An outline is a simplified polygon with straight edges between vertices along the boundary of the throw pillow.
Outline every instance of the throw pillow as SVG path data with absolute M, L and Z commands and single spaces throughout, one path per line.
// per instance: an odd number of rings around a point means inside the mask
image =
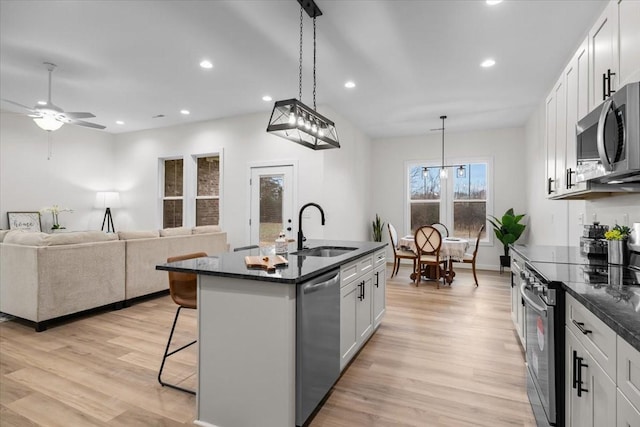
M 222 231 L 221 227 L 218 225 L 208 225 L 206 226 L 199 226 L 193 227 L 192 232 L 194 234 L 216 233 Z
M 122 231 L 118 232 L 119 238 L 121 240 L 131 240 L 138 239 L 155 238 L 159 238 L 159 232 L 156 230 L 150 230 L 148 231 Z
M 160 230 L 160 237 L 177 236 L 188 235 L 192 234 L 191 228 L 183 227 L 178 227 L 174 228 L 167 228 Z

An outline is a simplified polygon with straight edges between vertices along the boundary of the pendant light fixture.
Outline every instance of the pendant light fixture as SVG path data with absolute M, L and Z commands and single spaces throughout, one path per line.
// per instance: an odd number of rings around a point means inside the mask
M 268 124 L 267 131 L 294 142 L 315 150 L 319 150 L 335 148 L 340 148 L 337 132 L 334 122 L 320 114 L 316 110 L 316 17 L 323 14 L 313 0 L 297 0 L 300 6 L 299 89 L 299 99 L 291 99 L 276 101 Z M 303 35 L 303 10 L 313 19 L 313 109 L 302 102 L 302 57 Z
M 448 176 L 448 172 L 447 168 L 453 167 L 457 168 L 457 176 L 463 179 L 466 175 L 466 170 L 465 165 L 445 165 L 445 137 L 444 139 L 445 126 L 444 122 L 447 118 L 446 114 L 439 117 L 442 121 L 442 128 L 431 129 L 431 131 L 442 130 L 442 143 L 440 173 L 440 178 L 445 180 Z M 427 177 L 428 171 L 428 167 L 423 167 L 423 176 Z

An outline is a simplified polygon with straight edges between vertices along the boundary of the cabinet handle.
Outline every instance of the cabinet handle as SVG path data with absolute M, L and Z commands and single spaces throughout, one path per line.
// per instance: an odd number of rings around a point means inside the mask
M 379 286 L 379 272 L 377 272 L 375 273 L 376 277 L 376 281 L 375 285 L 377 289 Z
M 606 85 L 607 77 L 606 73 L 603 73 L 602 78 L 602 101 L 606 100 L 607 95 L 606 94 Z
M 358 297 L 359 301 L 362 301 L 362 288 L 363 282 L 360 282 L 358 285 Z
M 573 349 L 573 361 L 572 359 L 573 364 L 572 383 L 572 389 L 576 389 L 578 384 L 577 373 L 578 369 L 577 364 L 577 351 Z
M 588 368 L 587 364 L 582 363 L 583 358 L 581 357 L 576 357 L 577 361 L 578 380 L 577 383 L 577 396 L 580 397 L 582 396 L 582 392 L 588 392 L 588 389 L 584 388 L 582 388 L 583 381 L 582 380 L 582 367 L 584 367 Z
M 617 91 L 611 89 L 611 76 L 615 76 L 616 74 L 617 73 L 612 73 L 610 69 L 608 69 L 607 72 L 607 96 L 611 96 L 612 92 L 613 93 Z
M 567 168 L 566 179 L 566 189 L 570 189 L 574 186 L 577 184 L 572 183 L 572 175 L 576 173 L 576 171 L 571 168 L 569 168 L 568 170 Z
M 548 180 L 547 190 L 547 194 L 551 194 L 551 193 L 555 192 L 555 191 L 551 189 L 551 184 L 556 181 L 555 180 L 549 177 Z
M 582 322 L 578 322 L 574 319 L 572 319 L 573 324 L 585 335 L 586 335 L 593 332 L 592 331 L 584 328 L 584 323 Z
M 362 298 L 364 301 L 365 297 L 365 283 L 366 283 L 363 279 L 362 286 Z

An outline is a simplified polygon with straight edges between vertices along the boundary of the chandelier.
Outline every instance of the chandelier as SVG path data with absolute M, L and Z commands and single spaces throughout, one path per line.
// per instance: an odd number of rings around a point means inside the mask
M 431 129 L 431 131 L 442 130 L 442 146 L 441 155 L 442 153 L 440 168 L 440 178 L 445 180 L 448 176 L 448 172 L 447 168 L 457 168 L 456 176 L 463 179 L 466 175 L 466 170 L 465 165 L 445 165 L 445 143 L 444 135 L 445 129 L 444 120 L 448 118 L 446 115 L 439 116 L 442 121 L 442 128 Z M 428 175 L 428 167 L 423 167 L 422 169 L 424 178 Z
M 276 101 L 266 131 L 312 149 L 317 150 L 340 148 L 337 132 L 334 122 L 320 114 L 316 110 L 316 17 L 323 14 L 313 0 L 297 0 L 300 5 L 300 33 L 299 56 L 299 98 Z M 302 57 L 303 35 L 303 10 L 313 19 L 313 109 L 302 102 Z

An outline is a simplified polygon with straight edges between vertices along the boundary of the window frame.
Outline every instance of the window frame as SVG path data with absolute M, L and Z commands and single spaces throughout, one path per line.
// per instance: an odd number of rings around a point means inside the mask
M 222 228 L 223 218 L 223 175 L 223 149 L 205 153 L 191 154 L 190 180 L 191 180 L 189 187 L 190 196 L 188 200 L 187 216 L 191 227 L 196 226 L 196 200 L 218 200 L 218 213 L 219 211 L 218 225 Z M 219 165 L 218 196 L 197 196 L 198 172 L 198 159 L 206 157 L 217 157 L 218 157 Z
M 494 171 L 494 166 L 493 157 L 457 157 L 444 160 L 446 164 L 455 165 L 465 164 L 484 163 L 487 165 L 487 182 L 485 230 L 485 238 L 480 240 L 480 246 L 494 246 L 494 241 L 492 227 L 488 220 L 488 215 L 493 215 Z M 442 160 L 434 159 L 428 159 L 426 160 L 410 160 L 404 162 L 404 230 L 405 234 L 411 234 L 411 203 L 428 203 L 428 200 L 411 201 L 410 196 L 410 180 L 409 173 L 412 167 L 439 167 Z M 440 203 L 440 222 L 444 223 L 453 233 L 454 217 L 454 194 L 455 168 L 448 168 L 448 176 L 445 180 L 441 180 L 440 188 L 441 192 L 439 201 Z
M 187 183 L 185 177 L 186 162 L 183 156 L 169 156 L 167 157 L 158 158 L 158 177 L 159 175 L 158 184 L 159 197 L 158 200 L 158 218 L 159 228 L 164 228 L 164 201 L 169 200 L 182 200 L 182 226 L 185 226 L 185 204 L 187 188 Z M 173 160 L 183 160 L 183 165 L 182 176 L 183 192 L 183 196 L 165 196 L 165 165 L 166 161 L 171 161 Z

